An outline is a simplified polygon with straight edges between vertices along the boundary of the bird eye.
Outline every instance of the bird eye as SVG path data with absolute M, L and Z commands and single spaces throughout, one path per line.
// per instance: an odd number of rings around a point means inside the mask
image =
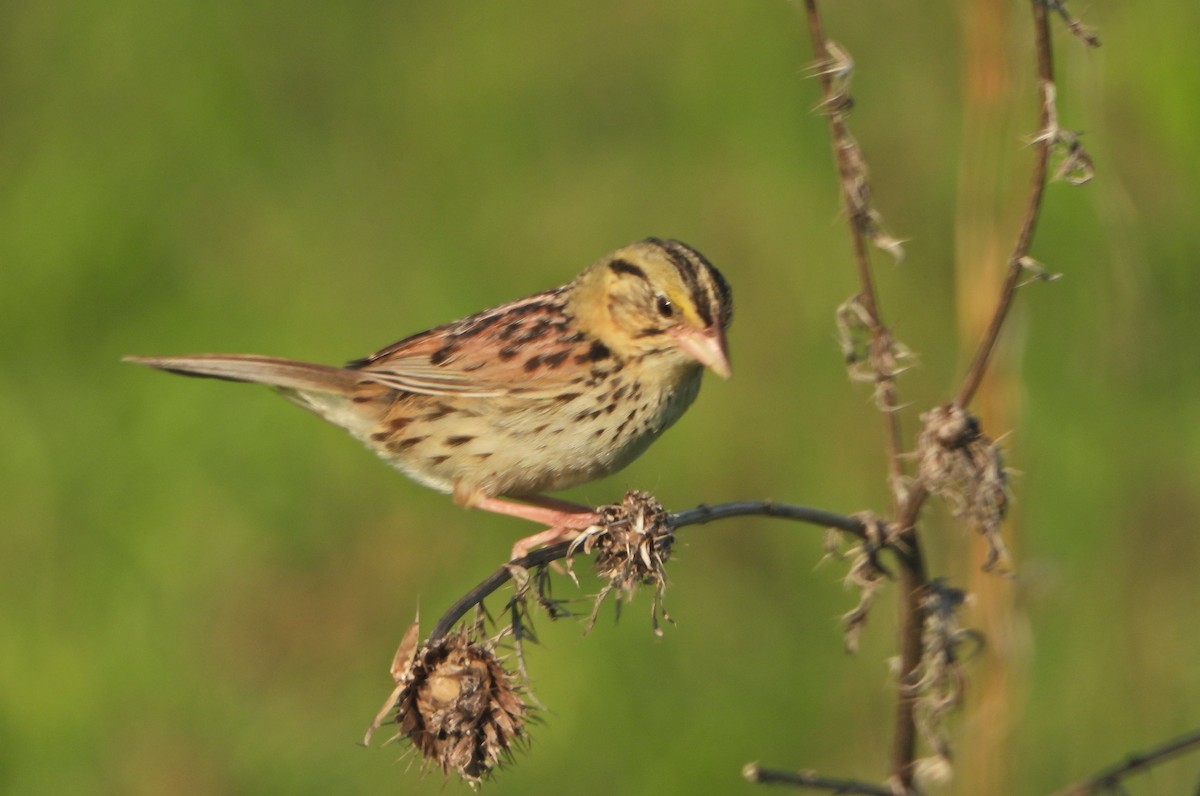
M 674 316 L 675 309 L 671 301 L 666 296 L 659 294 L 656 299 L 656 304 L 657 310 L 662 317 L 667 318 Z

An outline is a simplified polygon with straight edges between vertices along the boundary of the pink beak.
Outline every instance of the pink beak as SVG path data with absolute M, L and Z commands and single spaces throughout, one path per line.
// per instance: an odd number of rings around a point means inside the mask
M 686 329 L 671 330 L 680 348 L 700 363 L 712 370 L 723 379 L 730 378 L 731 372 L 724 330 L 717 326 L 706 330 Z

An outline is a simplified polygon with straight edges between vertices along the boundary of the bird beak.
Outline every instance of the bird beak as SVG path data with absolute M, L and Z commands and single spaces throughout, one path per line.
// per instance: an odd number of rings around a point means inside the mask
M 704 330 L 690 329 L 682 329 L 671 331 L 680 349 L 724 379 L 730 378 L 731 372 L 724 330 L 718 326 Z

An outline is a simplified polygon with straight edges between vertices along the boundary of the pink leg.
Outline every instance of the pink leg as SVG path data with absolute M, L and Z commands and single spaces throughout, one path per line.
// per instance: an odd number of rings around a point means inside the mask
M 524 557 L 535 549 L 560 542 L 572 540 L 578 536 L 583 529 L 575 529 L 563 527 L 553 527 L 520 539 L 513 545 L 510 560 L 516 560 Z
M 471 503 L 472 507 L 527 520 L 551 527 L 565 526 L 576 530 L 581 530 L 595 523 L 599 516 L 589 508 L 541 496 L 524 498 L 531 503 L 523 503 L 495 497 L 485 497 L 479 498 Z
M 576 503 L 548 496 L 534 494 L 520 499 L 527 503 L 548 508 L 557 509 L 570 514 L 575 514 L 592 513 L 591 507 Z
M 473 507 L 527 520 L 548 526 L 546 530 L 521 539 L 513 545 L 512 559 L 521 558 L 534 548 L 575 538 L 579 533 L 597 522 L 600 516 L 589 508 L 564 501 L 535 495 L 524 498 L 531 503 L 523 503 L 492 497 L 483 497 L 471 502 Z

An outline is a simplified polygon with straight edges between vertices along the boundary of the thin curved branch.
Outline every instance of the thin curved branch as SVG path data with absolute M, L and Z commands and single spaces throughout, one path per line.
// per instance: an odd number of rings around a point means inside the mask
M 757 784 L 775 784 L 790 785 L 795 787 L 827 791 L 834 794 L 865 794 L 869 796 L 895 796 L 894 791 L 882 785 L 853 780 L 825 777 L 810 771 L 786 771 L 760 768 L 756 763 L 749 763 L 743 769 L 743 776 L 747 781 Z
M 1055 92 L 1050 31 L 1046 0 L 1031 0 L 1040 95 L 1040 130 L 1035 146 L 1035 156 L 1026 211 L 994 315 L 967 372 L 956 400 L 958 406 L 966 406 L 973 398 L 983 379 L 1026 263 L 1040 214 L 1048 173 L 1049 156 L 1056 136 Z M 910 609 L 925 578 L 923 559 L 917 547 L 915 556 L 900 555 L 908 564 L 901 570 L 903 577 L 901 586 L 907 593 L 901 601 L 901 646 L 902 672 L 912 672 L 920 657 L 920 624 L 918 612 Z M 908 699 L 902 695 L 894 742 L 893 772 L 907 787 L 912 781 L 911 763 L 915 754 L 915 728 Z M 910 538 L 916 543 L 917 536 L 913 529 L 922 507 L 929 495 L 928 490 L 919 482 L 910 489 L 896 517 L 897 530 L 902 539 Z
M 864 522 L 853 517 L 806 506 L 768 501 L 740 501 L 713 505 L 702 505 L 671 514 L 667 522 L 674 529 L 737 516 L 755 515 L 789 519 L 825 528 L 836 528 L 864 540 L 868 537 Z M 439 620 L 430 635 L 430 640 L 435 640 L 447 634 L 468 611 L 513 578 L 513 569 L 531 569 L 566 557 L 572 545 L 568 540 L 534 551 L 523 557 L 507 563 L 499 568 L 452 605 Z
M 955 402 L 960 406 L 966 407 L 973 398 L 984 376 L 1026 265 L 1034 234 L 1040 215 L 1045 188 L 1047 183 L 1049 158 L 1058 136 L 1052 45 L 1046 0 L 1032 0 L 1038 84 L 1041 101 L 1039 131 L 1034 143 L 1034 161 L 1026 210 L 992 320 L 969 367 Z
M 737 516 L 756 515 L 790 519 L 827 528 L 836 528 L 866 541 L 867 535 L 866 527 L 862 521 L 854 517 L 800 505 L 762 501 L 741 501 L 724 503 L 711 506 L 703 504 L 696 507 L 671 514 L 669 522 L 675 528 Z
M 1148 751 L 1130 755 L 1124 762 L 1111 766 L 1085 781 L 1078 783 L 1058 792 L 1055 796 L 1085 796 L 1116 788 L 1121 780 L 1150 768 L 1171 758 L 1200 748 L 1200 729 L 1167 742 Z
M 571 541 L 565 541 L 536 550 L 523 557 L 506 563 L 468 592 L 448 609 L 439 620 L 430 635 L 429 642 L 447 635 L 455 624 L 472 608 L 513 578 L 513 569 L 531 569 L 566 557 L 571 546 Z

